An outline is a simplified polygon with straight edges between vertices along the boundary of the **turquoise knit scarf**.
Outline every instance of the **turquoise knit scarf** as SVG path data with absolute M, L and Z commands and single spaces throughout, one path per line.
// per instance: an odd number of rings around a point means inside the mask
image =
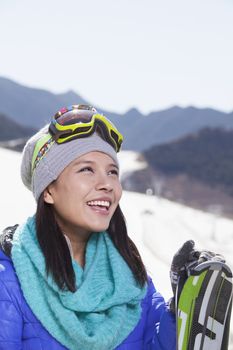
M 92 234 L 87 244 L 84 270 L 79 266 L 77 262 L 73 261 L 73 266 L 76 277 L 77 291 L 73 293 L 68 291 L 61 291 L 50 275 L 47 279 L 45 261 L 36 237 L 35 222 L 34 217 L 28 219 L 24 225 L 18 227 L 14 235 L 12 254 L 12 259 L 26 300 L 34 313 L 51 335 L 70 350 L 102 350 L 113 349 L 123 341 L 135 327 L 140 319 L 141 311 L 140 302 L 146 293 L 146 287 L 142 288 L 137 284 L 130 269 L 117 250 L 106 232 Z

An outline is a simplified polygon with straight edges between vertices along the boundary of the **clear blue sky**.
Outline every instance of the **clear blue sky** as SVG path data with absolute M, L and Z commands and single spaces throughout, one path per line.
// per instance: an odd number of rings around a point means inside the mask
M 91 0 L 42 0 L 38 1 L 22 0 L 0 0 L 0 39 L 1 45 L 0 76 L 8 77 L 29 86 L 43 88 L 56 92 L 62 92 L 72 89 L 95 105 L 114 111 L 122 112 L 135 106 L 145 113 L 174 105 L 206 107 L 211 107 L 226 111 L 233 111 L 233 0 Z

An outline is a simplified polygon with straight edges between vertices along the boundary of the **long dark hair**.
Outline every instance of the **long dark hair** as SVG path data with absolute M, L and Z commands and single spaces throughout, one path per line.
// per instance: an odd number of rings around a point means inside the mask
M 44 202 L 43 195 L 41 195 L 38 202 L 36 216 L 36 226 L 37 236 L 40 246 L 45 258 L 47 273 L 51 275 L 61 290 L 68 290 L 72 292 L 76 292 L 75 275 L 72 265 L 71 255 L 65 238 L 56 221 L 52 205 Z M 108 232 L 115 246 L 130 268 L 138 284 L 142 286 L 147 282 L 147 275 L 146 270 L 139 253 L 135 245 L 128 235 L 124 216 L 118 204 L 118 206 L 109 224 Z

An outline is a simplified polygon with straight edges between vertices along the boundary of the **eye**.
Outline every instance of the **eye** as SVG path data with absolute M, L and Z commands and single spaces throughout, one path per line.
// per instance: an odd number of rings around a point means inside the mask
M 111 175 L 115 175 L 118 176 L 119 175 L 119 171 L 117 169 L 113 169 L 109 171 L 110 176 Z
M 90 167 L 84 167 L 80 169 L 79 172 L 93 172 L 93 169 Z

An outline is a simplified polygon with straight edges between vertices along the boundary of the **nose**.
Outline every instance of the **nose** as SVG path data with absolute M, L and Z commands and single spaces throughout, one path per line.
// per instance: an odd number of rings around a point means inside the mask
M 100 174 L 102 175 L 99 175 L 96 181 L 96 190 L 100 191 L 100 190 L 104 191 L 109 192 L 113 190 L 113 186 L 110 178 L 108 178 L 110 177 L 104 174 Z

